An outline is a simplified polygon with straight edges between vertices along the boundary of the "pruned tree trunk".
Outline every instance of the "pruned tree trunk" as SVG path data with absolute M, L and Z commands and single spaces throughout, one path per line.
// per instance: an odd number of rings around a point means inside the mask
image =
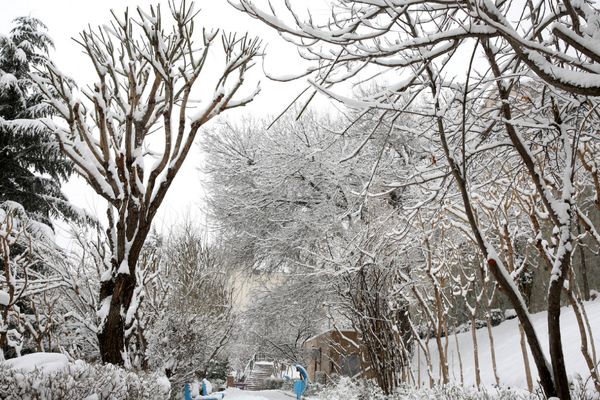
M 475 376 L 475 380 L 477 389 L 479 390 L 481 386 L 481 378 L 479 358 L 479 352 L 477 336 L 476 322 L 475 313 L 471 313 L 471 334 L 473 346 L 473 357 Z
M 534 386 L 533 388 L 533 383 L 529 361 L 528 351 L 526 343 L 526 338 L 524 332 L 520 323 L 518 325 L 520 337 L 520 346 L 523 358 L 525 374 L 527 386 L 529 392 L 533 392 Z
M 566 294 L 575 315 L 579 330 L 581 343 L 580 349 L 590 373 L 590 377 L 595 387 L 596 391 L 600 393 L 600 380 L 598 374 L 596 360 L 590 352 L 588 344 L 588 336 L 585 323 L 583 318 L 584 308 L 571 289 L 565 289 Z
M 136 275 L 138 259 L 154 218 L 169 188 L 187 156 L 200 128 L 217 115 L 228 109 L 245 105 L 258 93 L 258 89 L 242 99 L 232 99 L 244 82 L 245 74 L 260 49 L 260 41 L 243 36 L 227 35 L 222 36 L 224 64 L 214 86 L 204 81 L 203 88 L 211 87 L 201 109 L 191 111 L 192 96 L 199 95 L 195 89 L 218 32 L 203 31 L 201 47 L 195 41 L 194 28 L 195 10 L 184 1 L 178 6 L 169 2 L 172 26 L 169 34 L 160 7 L 151 7 L 148 13 L 138 8 L 136 20 L 126 11 L 123 18 L 115 16 L 111 26 L 104 25 L 97 32 L 92 30 L 82 32 L 78 41 L 91 62 L 97 76 L 93 90 L 80 89 L 69 79 L 63 76 L 54 65 L 48 64 L 44 73 L 32 77 L 64 125 L 46 119 L 45 124 L 55 133 L 62 151 L 76 165 L 76 170 L 108 204 L 108 238 L 112 261 L 101 278 L 98 317 L 99 323 L 98 338 L 103 361 L 116 364 L 127 364 L 127 330 L 132 335 L 141 296 Z M 149 153 L 150 137 L 155 131 L 152 147 L 159 149 Z
M 583 244 L 579 244 L 580 262 L 580 267 L 582 282 L 583 300 L 588 301 L 590 300 L 590 293 L 588 273 L 587 266 L 585 250 Z M 581 236 L 582 232 L 581 227 L 581 223 L 578 219 L 576 224 L 578 235 Z
M 461 386 L 464 386 L 464 373 L 462 359 L 461 353 L 459 345 L 458 337 L 456 329 L 456 325 L 454 328 L 454 333 L 453 335 L 455 339 L 455 343 L 457 351 L 457 356 L 459 364 L 460 378 Z
M 494 338 L 492 328 L 491 319 L 489 313 L 489 309 L 487 313 L 486 323 L 489 341 L 491 357 L 492 367 L 495 381 L 497 386 L 500 386 L 500 379 L 498 374 L 496 358 L 496 353 L 494 343 Z
M 100 353 L 103 361 L 109 363 L 121 365 L 129 359 L 126 354 L 125 337 L 125 318 L 123 318 L 122 310 L 129 311 L 131 304 L 132 298 L 136 285 L 135 275 L 123 274 L 119 274 L 115 280 L 101 282 L 100 293 L 101 304 L 103 302 L 108 303 L 108 314 L 105 319 L 105 323 L 100 328 L 98 335 Z

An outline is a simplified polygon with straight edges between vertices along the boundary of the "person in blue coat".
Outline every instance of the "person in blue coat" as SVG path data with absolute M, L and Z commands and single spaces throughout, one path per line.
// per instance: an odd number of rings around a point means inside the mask
M 309 380 L 307 371 L 300 365 L 296 365 L 296 370 L 300 375 L 300 380 L 295 381 L 294 384 L 294 388 L 297 398 L 297 400 L 300 400 L 307 388 Z

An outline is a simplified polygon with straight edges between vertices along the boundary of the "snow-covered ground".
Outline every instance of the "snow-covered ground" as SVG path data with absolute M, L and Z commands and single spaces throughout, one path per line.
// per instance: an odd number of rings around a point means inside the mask
M 236 388 L 228 388 L 225 392 L 226 396 L 225 397 L 226 400 L 287 400 L 294 399 L 297 397 L 290 392 L 286 392 L 279 390 L 248 391 L 241 390 Z
M 493 335 L 498 375 L 502 386 L 518 389 L 526 389 L 526 384 L 517 319 L 512 319 L 493 328 Z M 565 360 L 568 374 L 572 379 L 580 375 L 584 382 L 590 374 L 580 350 L 581 341 L 578 326 L 572 309 L 566 306 L 562 311 L 561 320 Z M 457 342 L 460 350 L 464 383 L 467 387 L 475 385 L 475 376 L 473 342 L 470 331 L 455 335 L 450 335 L 448 345 L 448 358 L 451 381 L 460 385 L 460 369 L 457 348 Z M 70 364 L 73 371 L 83 368 L 85 363 L 80 360 L 71 365 L 63 354 L 51 353 L 36 353 L 7 361 L 3 364 L 15 370 L 30 372 L 36 369 L 45 373 L 66 370 Z M 477 330 L 477 337 L 482 385 L 491 388 L 495 383 L 492 367 L 488 333 L 486 328 Z M 285 400 L 296 399 L 293 393 L 280 390 L 246 391 L 234 388 L 227 388 L 225 400 Z M 592 331 L 592 336 L 595 347 L 600 358 L 600 300 L 584 303 Z M 542 343 L 547 343 L 546 312 L 532 314 L 532 319 Z M 429 345 L 435 370 L 434 374 L 437 379 L 439 358 L 434 339 L 430 340 Z M 421 354 L 421 366 L 420 373 L 422 385 L 427 385 L 428 380 L 424 358 Z M 533 360 L 529 355 L 533 380 L 536 381 L 537 374 Z M 105 374 L 116 373 L 107 367 Z M 326 397 L 314 397 L 331 400 L 332 396 Z M 98 376 L 104 376 L 101 371 L 96 371 Z M 418 368 L 414 365 L 415 377 Z M 357 388 L 352 388 L 351 392 L 357 392 Z
M 493 328 L 493 337 L 496 357 L 497 369 L 501 385 L 510 387 L 527 388 L 524 370 L 524 361 L 520 345 L 520 335 L 516 319 L 511 319 Z M 585 361 L 580 351 L 581 339 L 574 313 L 570 307 L 563 307 L 561 313 L 561 328 L 564 354 L 567 371 L 571 379 L 579 374 L 585 381 L 589 374 Z M 478 350 L 482 384 L 486 386 L 496 385 L 492 368 L 491 355 L 487 328 L 477 330 Z M 470 331 L 457 335 L 463 368 L 464 384 L 468 386 L 475 385 L 475 376 L 473 342 Z M 600 300 L 585 303 L 586 312 L 593 332 L 592 337 L 600 358 Z M 460 384 L 460 369 L 455 337 L 451 334 L 448 345 L 448 361 L 451 380 Z M 546 311 L 532 315 L 533 322 L 542 343 L 548 343 L 547 324 L 547 318 Z M 428 342 L 432 357 L 432 364 L 435 368 L 434 375 L 438 377 L 439 355 L 434 338 Z M 428 382 L 425 359 L 421 352 L 421 382 Z M 529 359 L 534 385 L 537 379 L 537 373 L 533 359 L 529 352 Z M 548 357 L 549 352 L 545 349 Z M 415 366 L 415 377 L 417 371 Z

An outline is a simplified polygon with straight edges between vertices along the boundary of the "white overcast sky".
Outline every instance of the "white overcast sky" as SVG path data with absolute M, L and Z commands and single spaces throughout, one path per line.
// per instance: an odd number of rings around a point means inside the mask
M 49 34 L 55 42 L 55 48 L 51 54 L 51 58 L 60 69 L 80 83 L 89 83 L 93 76 L 90 64 L 78 45 L 71 39 L 90 24 L 92 27 L 107 23 L 111 18 L 110 9 L 121 12 L 127 7 L 133 9 L 137 6 L 148 7 L 158 1 L 130 0 L 0 0 L 2 12 L 0 16 L 0 32 L 6 34 L 10 30 L 12 19 L 21 16 L 32 16 L 40 19 L 47 25 Z M 238 11 L 228 4 L 226 0 L 200 0 L 195 2 L 197 8 L 202 10 L 197 19 L 197 23 L 208 28 L 216 28 L 232 32 L 247 32 L 251 35 L 262 37 L 267 48 L 264 65 L 268 71 L 286 75 L 298 70 L 301 61 L 294 48 L 285 42 L 270 28 Z M 196 150 L 191 153 L 165 200 L 155 222 L 159 230 L 168 230 L 170 226 L 189 216 L 199 223 L 203 222 L 199 208 L 201 204 L 202 189 L 197 169 L 201 161 Z M 273 82 L 263 77 L 261 81 L 262 92 L 253 103 L 229 116 L 233 118 L 239 118 L 244 115 L 265 116 L 279 113 L 305 86 L 306 82 L 281 83 Z M 66 195 L 76 204 L 103 218 L 105 211 L 104 204 L 82 180 L 75 178 L 65 186 Z M 58 240 L 64 244 L 68 243 L 63 239 L 65 232 L 58 232 Z M 311 6 L 315 3 L 325 4 L 327 0 L 311 0 Z M 253 90 L 256 80 L 249 83 L 248 89 Z M 221 56 L 215 49 L 214 57 Z M 166 11 L 166 1 L 160 1 L 163 5 Z M 255 69 L 262 74 L 260 65 Z M 261 74 L 255 73 L 255 77 Z

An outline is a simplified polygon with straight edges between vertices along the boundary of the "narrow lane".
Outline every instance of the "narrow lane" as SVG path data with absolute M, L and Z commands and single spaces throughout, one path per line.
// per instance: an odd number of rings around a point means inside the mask
M 254 391 L 242 390 L 235 388 L 228 388 L 225 392 L 225 396 L 224 400 L 291 400 L 296 398 L 293 393 L 279 390 L 272 390 Z

